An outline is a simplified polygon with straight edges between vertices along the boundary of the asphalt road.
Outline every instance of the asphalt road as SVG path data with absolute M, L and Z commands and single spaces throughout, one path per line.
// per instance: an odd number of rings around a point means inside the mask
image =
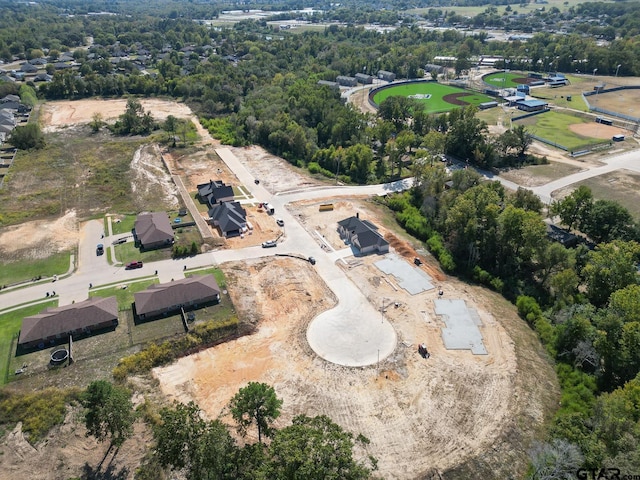
M 338 298 L 338 304 L 334 309 L 324 312 L 313 320 L 306 335 L 310 345 L 319 356 L 334 363 L 349 366 L 370 365 L 391 355 L 398 340 L 392 326 L 385 320 L 376 306 L 371 305 L 362 293 L 335 264 L 335 258 L 343 253 L 324 250 L 317 241 L 286 208 L 286 204 L 298 201 L 349 195 L 381 195 L 410 188 L 412 179 L 387 184 L 368 186 L 329 186 L 295 190 L 274 195 L 259 184 L 254 184 L 254 177 L 228 148 L 218 148 L 217 153 L 255 198 L 270 202 L 275 207 L 275 215 L 284 220 L 283 234 L 277 248 L 267 249 L 256 246 L 235 250 L 221 250 L 183 259 L 146 263 L 142 269 L 129 270 L 107 264 L 107 255 L 96 256 L 96 244 L 102 243 L 109 249 L 114 239 L 123 235 L 101 237 L 104 233 L 102 221 L 93 220 L 83 224 L 78 251 L 77 268 L 69 275 L 54 282 L 36 284 L 28 287 L 9 289 L 0 292 L 0 313 L 25 304 L 47 301 L 46 294 L 55 291 L 61 306 L 87 299 L 90 285 L 96 286 L 131 281 L 144 277 L 157 275 L 161 283 L 184 277 L 184 270 L 253 258 L 272 256 L 277 253 L 289 253 L 317 259 L 316 269 Z M 532 189 L 545 203 L 550 203 L 552 192 L 588 178 L 620 169 L 626 169 L 640 173 L 640 151 L 630 151 L 604 160 L 605 165 L 589 168 L 583 171 Z M 518 185 L 487 172 L 480 171 L 486 178 L 499 181 L 509 189 L 517 189 Z

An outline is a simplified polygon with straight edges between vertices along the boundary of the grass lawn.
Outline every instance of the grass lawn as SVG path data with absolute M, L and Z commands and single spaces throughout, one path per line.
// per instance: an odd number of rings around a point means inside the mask
M 198 195 L 198 191 L 193 191 L 195 192 L 190 192 L 189 194 L 194 201 L 194 203 L 196 206 L 199 212 L 204 213 L 208 212 L 209 207 L 206 203 L 202 203 L 199 198 Z M 234 193 L 235 195 L 235 191 L 234 189 Z
M 204 275 L 213 274 L 215 278 L 218 285 L 221 289 L 225 289 L 227 285 L 225 276 L 222 270 L 214 267 L 207 267 L 209 268 L 194 270 L 189 270 L 186 276 L 189 277 L 196 275 Z
M 425 96 L 430 95 L 429 99 L 417 97 L 416 100 L 424 105 L 426 113 L 437 113 L 449 111 L 460 107 L 444 100 L 443 97 L 450 94 L 467 94 L 461 100 L 472 105 L 478 105 L 482 103 L 493 101 L 494 99 L 488 96 L 469 91 L 459 88 L 440 84 L 433 82 L 414 82 L 410 83 L 398 84 L 378 91 L 374 96 L 373 99 L 376 104 L 380 105 L 382 101 L 392 96 L 402 96 L 407 97 L 416 95 L 419 96 Z
M 530 133 L 546 139 L 563 146 L 571 150 L 578 150 L 587 146 L 595 144 L 602 143 L 603 140 L 576 134 L 569 130 L 569 126 L 573 124 L 587 123 L 587 120 L 570 114 L 551 111 L 545 113 L 526 118 L 522 120 L 514 121 L 514 123 L 525 125 Z
M 116 296 L 118 303 L 118 307 L 120 311 L 131 309 L 131 305 L 134 301 L 134 294 L 148 288 L 150 285 L 159 283 L 157 278 L 153 278 L 131 283 L 121 283 L 108 287 L 102 288 L 100 287 L 90 290 L 89 295 L 91 297 L 100 297 L 104 298 L 112 296 Z M 123 289 L 121 285 L 126 285 L 127 288 Z
M 52 301 L 30 306 L 0 315 L 0 385 L 7 383 L 9 373 L 8 369 L 15 354 L 12 347 L 14 337 L 19 333 L 23 318 L 37 314 L 48 307 L 53 307 L 57 306 L 57 299 Z
M 114 235 L 126 233 L 130 233 L 133 229 L 137 215 L 113 215 L 111 218 L 112 232 Z M 107 231 L 105 224 L 105 231 Z M 105 217 L 105 222 L 107 221 Z
M 135 261 L 151 262 L 171 258 L 171 248 L 166 248 L 146 251 L 142 251 L 131 242 L 126 243 L 115 246 L 115 252 L 116 258 L 114 261 L 124 264 Z
M 48 277 L 65 274 L 69 269 L 71 252 L 67 251 L 56 254 L 44 259 L 32 260 L 23 260 L 11 263 L 0 262 L 0 285 L 6 285 L 29 280 L 37 276 Z

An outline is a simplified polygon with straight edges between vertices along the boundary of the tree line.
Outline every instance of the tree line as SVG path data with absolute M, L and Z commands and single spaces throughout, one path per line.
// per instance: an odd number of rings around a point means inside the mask
M 133 424 L 141 417 L 152 426 L 154 441 L 151 454 L 135 472 L 135 480 L 167 479 L 171 470 L 190 480 L 295 479 L 299 478 L 322 480 L 328 478 L 367 480 L 376 465 L 376 458 L 369 457 L 363 462 L 354 459 L 354 447 L 358 444 L 366 445 L 369 441 L 361 435 L 355 438 L 325 415 L 312 417 L 302 414 L 293 418 L 291 425 L 278 429 L 273 428 L 273 423 L 280 415 L 283 402 L 277 396 L 274 388 L 264 383 L 250 382 L 232 397 L 227 407 L 228 412 L 235 423 L 237 433 L 245 440 L 250 427 L 257 430 L 257 442 L 245 441 L 240 445 L 232 435 L 229 426 L 219 419 L 207 420 L 200 409 L 192 402 L 186 405 L 176 402 L 153 413 L 139 414 L 134 410 L 130 392 L 124 387 L 102 380 L 91 382 L 80 398 L 84 411 L 84 421 L 88 434 L 102 442 L 108 441 L 109 445 L 99 469 L 111 450 L 117 451 L 133 433 Z

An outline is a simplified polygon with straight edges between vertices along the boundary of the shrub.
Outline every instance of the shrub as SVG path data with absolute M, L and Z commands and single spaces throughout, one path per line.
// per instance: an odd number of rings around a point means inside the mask
M 13 423 L 22 422 L 22 429 L 27 435 L 31 444 L 35 443 L 43 437 L 53 427 L 62 423 L 65 416 L 67 404 L 79 398 L 81 390 L 75 389 L 66 390 L 50 388 L 43 391 L 24 394 L 6 391 L 0 392 L 0 416 L 4 423 Z
M 519 314 L 522 318 L 526 319 L 529 324 L 533 325 L 542 315 L 542 311 L 536 300 L 532 297 L 523 295 L 517 296 L 516 304 Z
M 454 271 L 456 266 L 453 257 L 449 251 L 445 247 L 441 236 L 437 233 L 433 233 L 429 238 L 426 243 L 429 250 L 438 260 L 445 271 L 449 272 Z

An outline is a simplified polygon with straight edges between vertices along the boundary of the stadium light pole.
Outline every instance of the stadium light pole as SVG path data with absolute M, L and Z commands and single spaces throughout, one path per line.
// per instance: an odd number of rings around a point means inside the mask
M 596 67 L 593 71 L 593 78 L 595 78 L 595 75 L 598 70 Z
M 616 68 L 615 78 L 617 78 L 619 69 L 621 66 L 621 64 L 618 64 Z

